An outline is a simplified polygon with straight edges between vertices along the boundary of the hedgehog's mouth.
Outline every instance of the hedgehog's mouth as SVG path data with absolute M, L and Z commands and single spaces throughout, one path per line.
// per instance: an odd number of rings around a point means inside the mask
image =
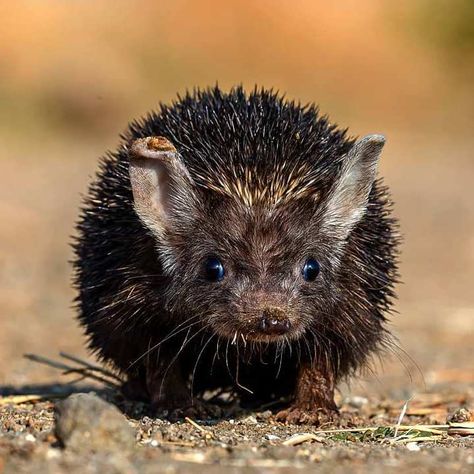
M 255 322 L 246 320 L 246 324 L 237 325 L 233 328 L 218 326 L 214 328 L 215 332 L 225 339 L 230 340 L 231 345 L 254 343 L 261 343 L 266 344 L 284 342 L 288 342 L 297 339 L 303 334 L 304 330 L 301 324 L 292 322 L 288 318 L 283 321 L 262 321 L 258 320 Z

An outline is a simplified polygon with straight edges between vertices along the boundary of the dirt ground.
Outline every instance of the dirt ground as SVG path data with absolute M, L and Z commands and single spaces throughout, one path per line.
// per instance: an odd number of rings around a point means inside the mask
M 196 422 L 190 419 L 174 423 L 149 416 L 145 407 L 125 402 L 109 394 L 101 393 L 103 397 L 114 401 L 127 415 L 135 434 L 135 447 L 129 452 L 115 448 L 106 451 L 99 444 L 91 450 L 63 448 L 52 433 L 54 423 L 53 402 L 43 402 L 32 405 L 8 406 L 0 409 L 0 417 L 3 434 L 0 440 L 0 451 L 5 472 L 174 472 L 199 472 L 204 468 L 210 472 L 292 472 L 296 469 L 326 472 L 345 472 L 349 469 L 355 472 L 400 472 L 400 470 L 422 472 L 474 472 L 474 437 L 444 435 L 422 442 L 409 442 L 408 438 L 393 438 L 393 434 L 329 433 L 320 430 L 330 431 L 331 427 L 287 426 L 274 422 L 270 411 L 251 413 L 227 412 L 225 420 L 211 420 Z M 357 423 L 365 427 L 396 422 L 395 412 L 388 408 L 390 403 L 371 400 L 365 404 Z M 348 412 L 361 412 L 353 406 L 358 399 L 352 398 L 343 403 L 343 409 Z M 410 417 L 410 423 L 436 422 L 436 418 Z M 474 401 L 472 394 L 462 397 L 462 401 Z M 303 432 L 309 440 L 295 441 Z M 459 400 L 457 392 L 450 400 Z M 91 437 L 100 437 L 102 433 L 93 433 Z M 56 387 L 57 392 L 64 387 Z
M 96 159 L 105 149 L 104 143 L 79 146 L 75 143 L 10 144 L 6 141 L 8 159 L 2 159 L 2 183 L 0 196 L 0 397 L 29 394 L 47 395 L 45 401 L 18 404 L 18 399 L 0 398 L 0 472 L 198 472 L 205 468 L 209 472 L 292 472 L 296 469 L 326 472 L 395 472 L 406 471 L 427 472 L 474 472 L 474 436 L 462 436 L 446 433 L 426 436 L 427 441 L 394 440 L 394 432 L 318 433 L 335 427 L 286 426 L 274 421 L 270 411 L 255 413 L 226 412 L 224 419 L 197 420 L 173 422 L 151 417 L 144 405 L 132 405 L 111 392 L 103 392 L 100 386 L 68 385 L 73 377 L 23 358 L 23 353 L 34 353 L 57 359 L 60 350 L 90 360 L 71 305 L 74 294 L 70 286 L 69 243 L 82 193 L 96 166 Z M 339 401 L 344 417 L 341 426 L 382 427 L 396 423 L 405 401 L 410 400 L 403 424 L 445 424 L 447 416 L 464 406 L 474 410 L 474 362 L 472 356 L 474 329 L 474 238 L 472 138 L 444 141 L 443 137 L 389 136 L 381 170 L 392 189 L 404 239 L 401 270 L 403 283 L 399 288 L 399 300 L 392 324 L 403 351 L 365 375 L 340 388 Z M 136 448 L 130 453 L 77 453 L 61 448 L 53 429 L 54 405 L 70 391 L 96 391 L 121 409 L 136 433 Z M 296 433 L 317 433 L 317 439 L 292 446 L 283 443 Z M 347 422 L 350 413 L 355 423 Z

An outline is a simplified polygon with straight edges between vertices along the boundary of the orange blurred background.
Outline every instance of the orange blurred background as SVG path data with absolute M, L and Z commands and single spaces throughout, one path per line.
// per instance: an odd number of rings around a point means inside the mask
M 2 168 L 0 194 L 0 384 L 26 384 L 59 377 L 56 372 L 36 366 L 20 358 L 25 351 L 54 356 L 60 349 L 84 356 L 84 341 L 73 317 L 69 242 L 80 201 L 100 155 L 115 146 L 128 121 L 194 87 L 218 84 L 225 89 L 241 83 L 250 88 L 256 84 L 278 89 L 291 98 L 318 103 L 322 111 L 355 135 L 381 131 L 388 137 L 381 170 L 392 189 L 405 240 L 402 257 L 400 299 L 392 323 L 404 349 L 418 362 L 429 384 L 453 369 L 473 369 L 471 350 L 474 333 L 474 216 L 473 212 L 474 38 L 474 3 L 470 0 L 422 0 L 397 2 L 365 0 L 339 2 L 266 0 L 234 0 L 223 2 L 207 0 L 66 2 L 58 0 L 1 2 L 0 57 L 0 157 Z M 400 363 L 395 360 L 393 370 L 380 373 L 382 386 L 411 384 Z

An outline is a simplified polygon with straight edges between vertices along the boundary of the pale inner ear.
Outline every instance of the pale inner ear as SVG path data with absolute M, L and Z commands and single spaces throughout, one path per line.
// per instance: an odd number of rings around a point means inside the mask
M 134 141 L 129 150 L 130 165 L 129 171 L 134 201 L 134 207 L 138 215 L 144 224 L 158 236 L 163 236 L 165 229 L 171 225 L 171 215 L 177 210 L 178 204 L 191 197 L 192 193 L 190 177 L 174 146 L 164 137 L 148 137 Z
M 345 239 L 353 227 L 357 224 L 364 214 L 367 208 L 368 198 L 377 174 L 377 167 L 382 148 L 386 139 L 381 135 L 369 135 L 356 142 L 345 158 L 340 177 L 334 185 L 327 199 L 327 203 L 324 210 L 324 225 L 330 232 L 335 233 L 341 238 Z

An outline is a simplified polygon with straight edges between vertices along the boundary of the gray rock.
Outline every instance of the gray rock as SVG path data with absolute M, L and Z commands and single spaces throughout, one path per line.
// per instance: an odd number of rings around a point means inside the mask
M 135 434 L 124 415 L 113 405 L 106 402 L 94 394 L 73 394 L 65 400 L 57 404 L 55 415 L 55 434 L 65 448 L 78 452 L 87 452 L 118 451 L 126 453 L 132 450 L 135 445 Z

